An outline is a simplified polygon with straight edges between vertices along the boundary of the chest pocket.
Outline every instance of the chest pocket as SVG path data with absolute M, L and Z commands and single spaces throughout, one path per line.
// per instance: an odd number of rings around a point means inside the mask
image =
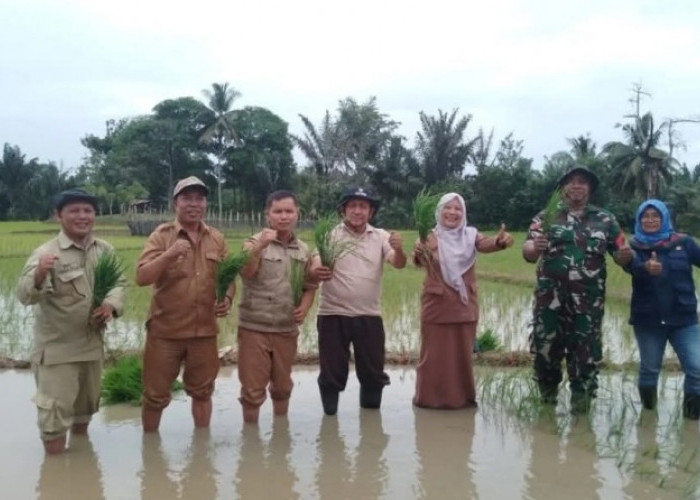
M 220 261 L 219 253 L 210 251 L 205 254 L 206 265 L 207 279 L 216 280 L 218 265 Z
M 684 250 L 675 250 L 675 249 L 668 253 L 668 256 L 666 260 L 670 271 L 690 271 L 691 267 L 687 254 Z
M 83 269 L 76 269 L 65 271 L 56 274 L 56 278 L 54 281 L 54 292 L 58 299 L 63 303 L 68 305 L 78 302 L 87 296 L 89 292 L 89 285 Z

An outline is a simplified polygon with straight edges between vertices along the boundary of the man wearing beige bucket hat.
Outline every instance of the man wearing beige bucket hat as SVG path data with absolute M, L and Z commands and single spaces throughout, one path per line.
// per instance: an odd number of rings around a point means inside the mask
M 146 325 L 147 333 L 144 355 L 142 424 L 144 432 L 154 432 L 158 430 L 162 412 L 171 400 L 171 386 L 184 364 L 183 382 L 186 392 L 192 399 L 192 413 L 195 427 L 209 427 L 212 410 L 212 395 L 219 366 L 217 346 L 217 317 L 228 315 L 233 301 L 234 288 L 230 287 L 224 300 L 217 302 L 215 292 L 217 263 L 228 253 L 222 233 L 202 221 L 206 213 L 208 189 L 204 182 L 193 175 L 177 182 L 173 192 L 173 202 L 176 218 L 173 222 L 162 224 L 150 235 L 137 264 L 136 281 L 139 286 L 153 285 L 153 295 Z

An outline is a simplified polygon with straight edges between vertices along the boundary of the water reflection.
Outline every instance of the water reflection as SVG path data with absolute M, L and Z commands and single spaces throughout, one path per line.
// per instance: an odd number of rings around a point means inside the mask
M 56 456 L 45 456 L 41 467 L 39 479 L 36 488 L 36 498 L 43 500 L 74 500 L 79 498 L 92 499 L 100 499 L 105 498 L 103 489 L 102 474 L 97 456 L 90 440 L 87 436 L 71 437 L 70 452 Z
M 556 433 L 556 429 L 551 429 L 552 421 L 536 423 L 539 432 L 529 432 L 531 452 L 529 470 L 526 476 L 526 497 L 531 499 L 548 498 L 608 498 L 602 494 L 603 483 L 596 468 L 597 458 L 592 451 L 595 441 L 585 418 L 570 419 L 566 416 L 559 416 L 555 425 L 567 425 L 567 429 L 560 437 Z
M 475 409 L 470 409 L 449 411 L 414 408 L 414 415 L 416 454 L 418 463 L 416 476 L 418 482 L 414 497 L 422 499 L 455 499 L 478 498 L 477 491 L 473 479 L 473 472 L 470 465 L 470 458 L 475 427 Z
M 140 473 L 141 485 L 141 499 L 146 500 L 175 499 L 179 498 L 186 499 L 194 498 L 211 499 L 217 498 L 216 472 L 213 466 L 213 458 L 211 454 L 211 442 L 209 429 L 194 429 L 185 461 L 184 469 L 179 473 L 166 457 L 161 438 L 158 433 L 143 435 L 141 451 L 143 468 Z
M 298 499 L 300 495 L 295 489 L 297 478 L 289 460 L 291 449 L 291 440 L 289 428 L 289 422 L 287 418 L 274 418 L 271 436 L 266 446 L 260 436 L 259 426 L 253 425 L 242 425 L 240 456 L 235 480 L 238 497 L 242 500 L 250 499 L 273 498 Z
M 338 417 L 323 417 L 317 441 L 318 467 L 316 473 L 316 487 L 319 498 L 356 499 L 354 498 L 373 499 L 383 498 L 384 493 L 389 476 L 389 470 L 384 454 L 390 438 L 384 431 L 381 412 L 370 410 L 360 410 L 359 423 L 359 440 L 356 449 L 351 451 L 346 444 L 346 439 L 340 430 Z

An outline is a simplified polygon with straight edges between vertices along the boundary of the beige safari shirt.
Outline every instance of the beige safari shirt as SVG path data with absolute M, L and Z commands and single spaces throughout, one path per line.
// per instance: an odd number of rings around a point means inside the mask
M 295 237 L 286 245 L 275 239 L 263 251 L 257 273 L 252 279 L 242 279 L 243 285 L 242 297 L 239 306 L 239 325 L 244 328 L 259 332 L 288 332 L 298 330 L 292 314 L 294 308 L 289 271 L 290 261 L 295 260 L 303 264 L 306 271 L 306 278 L 303 288 L 305 290 L 318 288 L 317 284 L 309 278 L 308 269 L 310 264 L 311 254 L 306 244 Z M 262 233 L 257 233 L 246 240 L 243 247 L 254 246 Z
M 34 250 L 22 270 L 17 287 L 17 297 L 23 305 L 33 305 L 35 314 L 34 337 L 31 359 L 32 363 L 49 365 L 63 363 L 98 360 L 103 357 L 103 336 L 89 322 L 91 310 L 94 265 L 99 255 L 106 251 L 113 251 L 113 247 L 105 241 L 91 237 L 84 248 L 76 244 L 61 231 L 58 236 Z M 58 260 L 39 288 L 35 287 L 34 276 L 40 257 L 45 254 L 58 255 Z M 105 300 L 114 310 L 116 317 L 123 313 L 124 277 L 120 285 L 112 290 Z
M 376 228 L 368 224 L 364 233 L 357 235 L 352 232 L 342 222 L 333 229 L 331 237 L 343 240 L 352 240 L 356 242 L 356 248 L 339 259 L 334 266 L 332 279 L 322 283 L 318 315 L 335 315 L 355 317 L 360 316 L 381 316 L 381 280 L 384 262 L 389 260 L 393 252 L 389 242 L 389 233 L 382 229 Z

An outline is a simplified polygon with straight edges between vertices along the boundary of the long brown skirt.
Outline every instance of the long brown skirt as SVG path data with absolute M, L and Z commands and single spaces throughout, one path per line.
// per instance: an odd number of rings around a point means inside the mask
M 416 370 L 416 388 L 413 404 L 422 408 L 453 409 L 477 406 L 472 362 L 477 322 L 468 323 L 440 324 L 421 324 L 421 337 L 420 358 Z

